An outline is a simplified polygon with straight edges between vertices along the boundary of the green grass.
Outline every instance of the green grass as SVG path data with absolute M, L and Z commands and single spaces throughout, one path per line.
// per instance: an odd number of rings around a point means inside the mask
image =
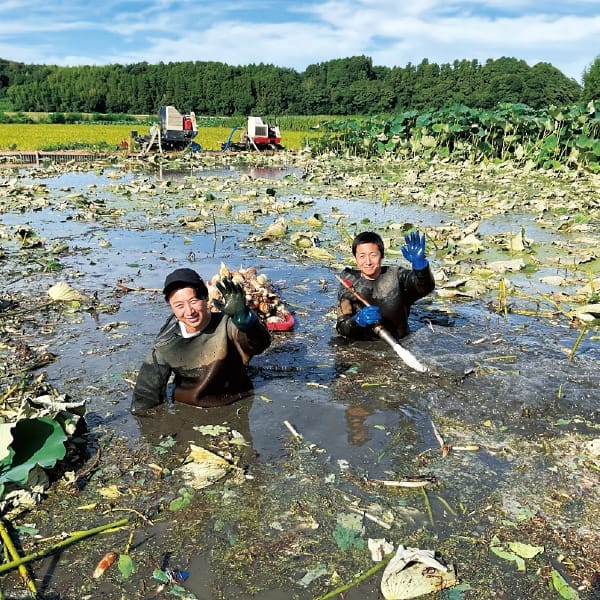
M 7 97 L 0 97 L 0 112 L 5 112 L 12 111 L 13 109 L 12 103 L 10 101 Z
M 0 124 L 0 150 L 31 151 L 69 150 L 86 148 L 104 151 L 117 150 L 119 142 L 130 139 L 131 130 L 136 129 L 142 136 L 148 132 L 145 126 L 137 127 L 130 125 L 102 124 L 54 124 L 42 123 L 12 124 Z M 220 150 L 222 143 L 226 141 L 230 131 L 228 127 L 207 127 L 199 126 L 196 141 L 204 150 Z M 288 150 L 298 150 L 303 147 L 305 138 L 309 135 L 309 131 L 287 131 L 282 129 L 282 145 Z

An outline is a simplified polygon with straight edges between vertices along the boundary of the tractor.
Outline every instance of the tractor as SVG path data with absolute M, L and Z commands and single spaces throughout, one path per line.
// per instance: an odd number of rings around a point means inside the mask
M 140 155 L 144 155 L 156 146 L 160 152 L 172 150 L 181 150 L 185 149 L 189 146 L 193 149 L 198 149 L 199 145 L 191 141 L 196 137 L 198 132 L 195 114 L 191 112 L 188 114 L 182 114 L 173 106 L 161 106 L 159 112 L 159 122 L 153 124 L 148 135 L 144 136 L 139 136 L 137 131 L 131 131 L 131 138 L 141 146 L 141 150 Z
M 278 125 L 272 125 L 264 123 L 261 117 L 249 116 L 247 124 L 247 130 L 241 134 L 239 142 L 232 141 L 234 133 L 241 127 L 233 127 L 226 142 L 222 144 L 222 151 L 233 150 L 241 151 L 246 150 L 255 150 L 260 151 L 268 149 L 275 150 L 280 150 L 284 148 L 281 145 L 281 133 Z

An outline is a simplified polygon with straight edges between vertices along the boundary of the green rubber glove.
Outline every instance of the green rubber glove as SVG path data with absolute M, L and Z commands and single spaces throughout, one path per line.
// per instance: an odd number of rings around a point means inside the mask
M 242 331 L 249 329 L 257 320 L 257 316 L 246 306 L 245 293 L 242 286 L 235 283 L 229 278 L 223 278 L 221 282 L 216 282 L 216 287 L 222 295 L 223 301 L 215 300 L 212 301 L 216 308 L 231 318 L 235 326 Z

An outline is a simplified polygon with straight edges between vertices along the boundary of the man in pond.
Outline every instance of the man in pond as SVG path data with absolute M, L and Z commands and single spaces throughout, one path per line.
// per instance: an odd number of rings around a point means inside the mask
M 352 250 L 357 268 L 345 268 L 341 278 L 371 305 L 366 306 L 352 294 L 346 285 L 341 284 L 338 293 L 338 313 L 336 325 L 337 332 L 344 337 L 355 339 L 373 339 L 377 337 L 373 330 L 373 325 L 380 324 L 398 339 L 408 335 L 408 318 L 412 304 L 433 291 L 436 284 L 425 253 L 425 236 L 416 231 L 405 236 L 406 245 L 401 248 L 402 254 L 412 264 L 412 269 L 407 269 L 400 266 L 382 266 L 384 255 L 384 242 L 377 233 L 367 231 L 359 234 L 353 239 Z
M 152 348 L 144 359 L 135 384 L 131 409 L 133 413 L 139 413 L 165 402 L 167 385 L 170 377 L 174 373 L 173 401 L 203 407 L 210 407 L 230 404 L 244 396 L 253 388 L 246 371 L 246 366 L 251 357 L 264 351 L 270 344 L 271 339 L 268 330 L 253 311 L 247 307 L 243 287 L 226 278 L 215 284 L 221 293 L 223 300 L 212 300 L 219 312 L 210 312 L 207 286 L 197 272 L 186 267 L 171 272 L 165 279 L 163 293 L 173 313 L 158 334 Z

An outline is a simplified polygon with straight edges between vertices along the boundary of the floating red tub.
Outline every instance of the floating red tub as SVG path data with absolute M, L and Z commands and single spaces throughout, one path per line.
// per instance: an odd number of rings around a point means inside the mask
M 291 313 L 286 313 L 283 320 L 276 318 L 271 317 L 271 318 L 266 320 L 266 326 L 269 331 L 291 331 L 295 324 L 295 319 Z

